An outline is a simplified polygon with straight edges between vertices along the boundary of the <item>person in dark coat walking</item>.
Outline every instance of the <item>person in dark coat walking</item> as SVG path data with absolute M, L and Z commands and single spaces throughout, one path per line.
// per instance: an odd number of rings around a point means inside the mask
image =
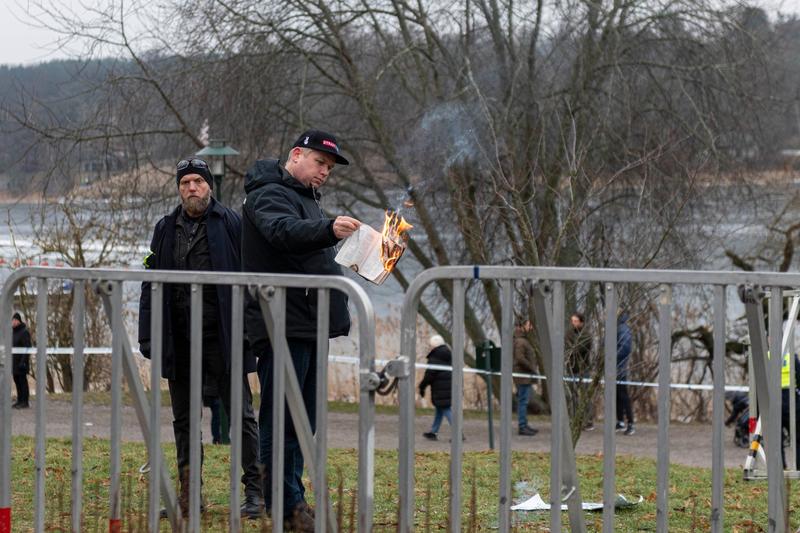
M 18 409 L 25 409 L 29 407 L 29 388 L 27 376 L 30 368 L 30 354 L 13 354 L 12 363 L 12 373 L 17 392 L 17 400 L 11 407 Z M 32 347 L 31 336 L 26 324 L 22 320 L 20 313 L 15 312 L 12 317 L 12 325 L 13 333 L 12 346 L 15 348 L 28 348 Z
M 201 159 L 189 159 L 178 162 L 176 177 L 181 204 L 156 224 L 149 253 L 144 262 L 146 269 L 233 272 L 240 270 L 241 219 L 238 214 L 211 198 L 212 177 L 207 164 Z M 167 378 L 172 406 L 180 484 L 179 504 L 184 517 L 188 514 L 190 429 L 190 284 L 166 284 L 163 295 L 162 377 Z M 231 381 L 231 287 L 221 285 L 204 285 L 202 291 L 202 380 L 203 396 L 221 396 L 224 409 L 230 419 Z M 244 353 L 242 435 L 242 481 L 245 486 L 245 499 L 241 509 L 243 516 L 258 518 L 264 512 L 258 464 L 258 432 L 247 373 L 255 371 L 255 360 L 246 348 Z M 143 282 L 141 291 L 139 317 L 139 343 L 142 354 L 149 359 L 151 348 L 151 291 L 149 282 Z
M 616 431 L 624 431 L 625 436 L 635 434 L 633 410 L 629 394 L 627 385 L 619 382 L 628 380 L 628 363 L 630 355 L 632 351 L 632 333 L 627 323 L 629 316 L 625 313 L 621 313 L 618 318 L 617 331 L 617 382 L 616 386 L 617 404 L 617 418 Z M 624 420 L 627 419 L 627 427 Z
M 443 418 L 447 419 L 448 423 L 452 426 L 451 400 L 452 396 L 452 374 L 451 370 L 426 369 L 422 380 L 419 385 L 420 396 L 424 398 L 427 387 L 431 387 L 431 400 L 435 409 L 434 419 L 431 427 L 428 432 L 423 433 L 423 437 L 430 440 L 436 440 Z M 433 335 L 429 340 L 430 351 L 427 356 L 428 363 L 434 365 L 443 365 L 450 366 L 452 362 L 452 352 L 440 335 Z
M 340 153 L 334 135 L 318 130 L 307 130 L 297 139 L 284 162 L 277 160 L 258 160 L 246 174 L 242 229 L 242 270 L 246 272 L 284 273 L 310 275 L 343 275 L 342 268 L 334 261 L 337 243 L 355 232 L 361 222 L 348 216 L 328 217 L 321 208 L 319 188 L 325 183 L 336 164 L 348 165 L 348 161 Z M 302 288 L 290 288 L 286 290 L 285 335 L 312 431 L 316 429 L 317 337 L 317 290 Z M 262 401 L 259 412 L 261 459 L 265 469 L 264 492 L 267 507 L 271 508 L 272 404 L 273 353 L 258 300 L 249 303 L 246 315 L 247 330 L 253 351 L 257 356 Z M 314 531 L 313 509 L 305 501 L 305 490 L 302 480 L 304 461 L 298 438 L 291 418 L 287 417 L 285 426 L 283 487 L 284 493 L 284 511 L 289 529 L 297 531 Z M 328 339 L 349 334 L 350 320 L 346 297 L 341 291 L 330 291 Z

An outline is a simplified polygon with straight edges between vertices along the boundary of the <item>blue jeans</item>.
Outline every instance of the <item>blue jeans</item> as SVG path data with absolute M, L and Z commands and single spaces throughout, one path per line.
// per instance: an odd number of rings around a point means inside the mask
M 430 432 L 435 434 L 439 431 L 443 418 L 446 418 L 450 426 L 452 426 L 452 421 L 451 408 L 449 407 L 443 408 L 439 407 L 435 407 L 435 411 L 434 420 L 430 430 Z
M 517 387 L 517 401 L 518 427 L 524 427 L 528 425 L 527 416 L 527 408 L 532 388 L 531 384 L 519 384 Z
M 265 471 L 263 488 L 266 510 L 271 509 L 272 422 L 272 401 L 273 354 L 271 345 L 258 361 L 258 371 L 261 388 L 261 403 L 259 415 L 260 459 Z M 288 514 L 295 507 L 304 500 L 304 488 L 302 481 L 304 462 L 298 438 L 287 405 L 285 412 L 284 456 L 283 488 L 284 494 L 284 512 Z M 316 410 L 316 381 L 317 377 L 316 354 L 316 340 L 288 339 L 289 349 L 311 426 L 311 431 L 315 433 Z

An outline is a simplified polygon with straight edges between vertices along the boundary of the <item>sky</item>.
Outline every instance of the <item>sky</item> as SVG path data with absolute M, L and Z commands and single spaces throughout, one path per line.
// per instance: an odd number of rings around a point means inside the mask
M 29 65 L 54 59 L 64 58 L 68 55 L 65 51 L 57 49 L 56 42 L 58 35 L 49 30 L 31 25 L 26 14 L 27 9 L 32 9 L 31 0 L 0 0 L 0 49 L 0 64 L 18 65 L 22 64 Z M 800 0 L 763 0 L 758 3 L 765 7 L 768 11 L 775 12 L 779 10 L 788 13 L 800 13 Z M 43 3 L 50 3 L 61 6 L 69 6 L 80 13 L 82 4 L 89 0 L 39 0 Z

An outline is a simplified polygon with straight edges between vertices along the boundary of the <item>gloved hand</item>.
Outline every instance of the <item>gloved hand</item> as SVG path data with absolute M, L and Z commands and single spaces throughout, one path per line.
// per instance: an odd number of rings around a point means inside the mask
M 420 386 L 419 391 L 420 397 L 423 398 L 425 397 L 425 389 L 421 387 Z
M 147 342 L 140 342 L 139 347 L 139 349 L 143 356 L 147 358 L 150 358 L 151 350 L 151 345 L 149 341 L 145 341 Z

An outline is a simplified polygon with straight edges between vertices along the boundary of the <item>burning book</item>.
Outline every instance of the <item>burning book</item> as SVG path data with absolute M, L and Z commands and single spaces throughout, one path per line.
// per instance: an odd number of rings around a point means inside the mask
M 380 233 L 366 224 L 362 224 L 357 231 L 345 239 L 335 259 L 338 263 L 351 269 L 366 279 L 378 285 L 382 284 L 391 272 L 407 247 L 408 232 L 413 226 L 407 223 L 397 212 L 389 210 L 386 214 L 383 229 Z

